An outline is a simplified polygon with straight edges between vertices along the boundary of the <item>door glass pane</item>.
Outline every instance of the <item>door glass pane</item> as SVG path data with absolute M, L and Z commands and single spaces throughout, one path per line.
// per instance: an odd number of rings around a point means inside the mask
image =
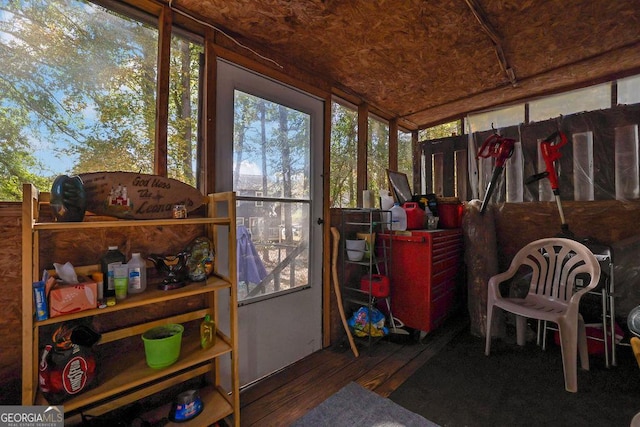
M 241 201 L 237 208 L 239 216 L 241 211 L 249 219 L 244 226 L 238 226 L 238 244 L 237 248 L 238 274 L 238 296 L 240 301 L 308 285 L 308 225 L 306 221 L 309 216 L 309 205 L 305 203 L 266 202 L 259 208 L 253 201 Z M 290 226 L 285 225 L 287 216 L 292 217 Z
M 308 285 L 308 248 L 310 224 L 309 210 L 310 206 L 310 119 L 309 115 L 261 98 L 235 90 L 233 188 L 238 197 L 237 217 L 243 219 L 243 225 L 238 225 L 238 297 L 241 302 L 250 298 L 267 296 Z

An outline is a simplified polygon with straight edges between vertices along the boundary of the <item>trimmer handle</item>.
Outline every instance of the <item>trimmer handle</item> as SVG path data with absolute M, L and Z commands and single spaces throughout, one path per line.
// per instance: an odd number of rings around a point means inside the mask
M 495 167 L 503 167 L 507 159 L 511 157 L 514 150 L 515 140 L 513 139 L 503 137 L 497 134 L 494 134 L 486 139 L 478 151 L 476 158 L 487 158 L 492 157 L 496 158 Z
M 532 184 L 534 182 L 545 178 L 548 177 L 549 173 L 546 171 L 539 173 L 531 176 L 526 179 L 525 182 L 526 185 Z
M 541 153 L 545 163 L 546 172 L 552 189 L 554 194 L 558 194 L 559 188 L 558 179 L 554 163 L 557 160 L 561 158 L 560 148 L 568 142 L 566 136 L 563 132 L 557 131 L 545 138 L 540 144 Z

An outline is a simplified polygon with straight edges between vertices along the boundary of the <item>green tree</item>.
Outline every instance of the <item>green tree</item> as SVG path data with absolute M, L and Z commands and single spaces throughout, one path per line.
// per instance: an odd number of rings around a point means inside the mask
M 446 123 L 445 123 L 421 130 L 419 133 L 419 140 L 423 141 L 443 138 L 462 134 L 462 125 L 461 120 L 458 120 Z
M 41 168 L 38 161 L 33 155 L 26 137 L 22 133 L 21 129 L 26 125 L 27 118 L 19 113 L 19 109 L 0 106 L 0 200 L 8 200 L 17 201 L 21 199 L 22 191 L 22 183 L 32 183 L 41 189 L 48 185 L 48 180 L 29 172 L 29 168 Z
M 398 134 L 398 171 L 406 174 L 409 182 L 413 189 L 414 193 L 418 191 L 414 182 L 413 181 L 413 171 L 414 161 L 413 156 L 412 137 L 411 133 L 399 131 Z
M 367 172 L 368 176 L 367 180 L 368 188 L 374 194 L 379 194 L 380 189 L 388 189 L 388 185 L 386 171 L 389 167 L 389 126 L 385 123 L 370 117 L 368 121 L 369 126 L 368 145 Z
M 198 131 L 197 111 L 199 88 L 199 72 L 203 49 L 202 45 L 192 43 L 185 38 L 172 37 L 171 66 L 169 113 L 168 167 L 169 176 L 195 186 L 196 180 L 194 166 L 194 161 L 197 156 L 197 142 L 196 138 Z
M 28 0 L 22 1 L 0 0 L 0 59 L 5 66 L 0 81 L 0 119 L 4 124 L 1 140 L 3 149 L 11 150 L 13 167 L 0 169 L 0 195 L 15 194 L 15 182 L 36 181 L 40 189 L 46 189 L 62 166 L 73 162 L 66 172 L 80 173 L 101 170 L 125 170 L 154 173 L 157 55 L 158 31 L 152 27 L 82 0 Z M 193 165 L 196 148 L 199 69 L 201 46 L 174 36 L 172 49 L 170 87 L 168 158 L 169 175 L 195 185 Z M 41 163 L 33 154 L 51 146 L 57 147 L 52 157 Z
M 330 202 L 332 207 L 355 207 L 357 200 L 356 189 L 357 177 L 356 173 L 357 163 L 357 111 L 348 108 L 334 102 L 332 106 L 332 118 L 330 152 L 331 163 L 330 178 Z
M 83 137 L 77 138 L 63 152 L 68 155 L 77 156 L 78 160 L 73 169 L 75 173 L 95 171 L 109 171 L 126 170 L 153 173 L 153 160 L 155 133 L 156 107 L 157 33 L 155 29 L 112 13 L 84 14 L 78 18 L 87 29 L 87 37 L 78 41 L 67 55 L 80 63 L 73 70 L 89 71 L 81 58 L 90 57 L 98 70 L 85 80 L 78 76 L 79 88 L 70 84 L 70 91 L 83 89 L 75 95 L 86 99 L 86 104 L 95 110 L 96 121 L 84 121 L 80 118 L 78 126 L 84 129 Z M 82 55 L 86 49 L 90 53 Z

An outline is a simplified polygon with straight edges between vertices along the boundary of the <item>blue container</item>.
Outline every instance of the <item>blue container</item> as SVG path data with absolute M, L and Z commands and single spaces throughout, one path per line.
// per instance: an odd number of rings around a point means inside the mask
M 45 285 L 45 281 L 40 281 L 36 282 L 33 282 L 33 289 L 35 308 L 36 321 L 41 321 L 45 320 L 49 318 L 48 305 L 46 300 Z

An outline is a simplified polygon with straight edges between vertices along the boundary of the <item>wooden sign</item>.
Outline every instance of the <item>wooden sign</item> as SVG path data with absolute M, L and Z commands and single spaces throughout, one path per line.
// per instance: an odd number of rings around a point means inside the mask
M 97 215 L 105 215 L 125 219 L 164 219 L 173 217 L 173 209 L 175 205 L 184 205 L 188 213 L 203 205 L 206 199 L 199 190 L 187 184 L 174 179 L 159 176 L 129 172 L 97 172 L 80 174 L 86 194 L 87 204 L 86 210 Z

